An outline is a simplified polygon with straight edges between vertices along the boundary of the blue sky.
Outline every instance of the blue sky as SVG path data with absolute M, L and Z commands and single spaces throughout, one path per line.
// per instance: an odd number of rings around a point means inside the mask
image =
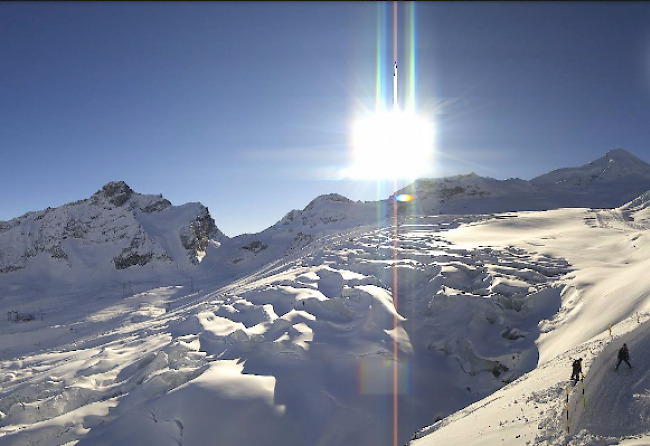
M 176 205 L 197 200 L 208 206 L 216 222 L 227 235 L 261 231 L 292 209 L 301 209 L 319 194 L 337 192 L 357 201 L 386 198 L 395 184 L 338 179 L 335 173 L 350 163 L 350 133 L 355 119 L 375 105 L 378 36 L 386 80 L 392 75 L 392 3 L 357 2 L 35 3 L 0 2 L 0 220 L 87 197 L 111 180 L 123 180 L 140 193 L 162 194 Z M 630 2 L 504 3 L 418 2 L 409 23 L 406 4 L 398 4 L 398 59 L 410 51 L 403 32 L 413 25 L 417 110 L 432 120 L 436 134 L 431 177 L 473 172 L 499 179 L 514 177 L 529 179 L 553 169 L 585 164 L 620 146 L 650 163 L 650 4 Z M 381 91 L 389 98 L 391 85 L 385 84 Z

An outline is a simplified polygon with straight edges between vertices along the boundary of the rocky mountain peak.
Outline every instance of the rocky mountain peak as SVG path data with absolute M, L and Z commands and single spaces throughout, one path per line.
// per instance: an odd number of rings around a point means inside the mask
M 110 197 L 114 196 L 118 194 L 132 194 L 133 190 L 123 181 L 114 181 L 106 184 L 102 188 L 98 193 L 102 192 L 106 197 Z
M 168 199 L 163 198 L 161 194 L 155 195 L 145 195 L 137 193 L 123 181 L 114 181 L 106 184 L 92 196 L 90 200 L 91 204 L 107 207 L 112 207 L 123 208 L 127 210 L 139 209 L 146 213 L 158 212 L 172 205 Z
M 113 182 L 109 182 L 93 195 L 93 199 L 103 198 L 112 204 L 118 207 L 123 205 L 133 196 L 134 192 L 124 181 L 115 181 Z
M 174 206 L 160 195 L 147 195 L 136 193 L 123 181 L 108 182 L 90 198 L 58 207 L 30 213 L 0 225 L 0 274 L 12 272 L 27 268 L 30 263 L 49 262 L 53 267 L 65 265 L 69 268 L 86 267 L 87 259 L 92 259 L 93 271 L 103 267 L 107 275 L 111 269 L 122 270 L 137 266 L 158 264 L 159 268 L 176 262 L 196 264 L 200 262 L 210 241 L 225 238 L 216 226 L 206 207 L 198 203 L 190 203 L 180 206 Z

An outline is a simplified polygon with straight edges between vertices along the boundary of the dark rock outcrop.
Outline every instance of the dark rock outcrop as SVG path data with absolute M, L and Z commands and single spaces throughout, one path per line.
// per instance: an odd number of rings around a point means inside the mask
M 103 197 L 110 203 L 117 207 L 121 207 L 133 196 L 134 192 L 124 181 L 109 182 L 100 190 L 93 195 L 93 198 L 98 198 Z
M 181 230 L 180 235 L 180 239 L 183 247 L 189 251 L 188 256 L 196 264 L 205 253 L 210 239 L 218 239 L 224 237 L 224 234 L 216 227 L 215 223 L 210 214 L 208 208 L 203 206 L 202 210 L 186 229 Z

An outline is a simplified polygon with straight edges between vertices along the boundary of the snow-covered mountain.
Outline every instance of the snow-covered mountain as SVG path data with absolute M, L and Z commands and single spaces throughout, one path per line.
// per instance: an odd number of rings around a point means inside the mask
M 363 225 L 376 224 L 379 219 L 384 220 L 386 211 L 386 202 L 363 202 L 350 200 L 338 194 L 329 194 L 320 196 L 311 201 L 303 210 L 292 210 L 272 226 L 257 234 L 245 234 L 222 241 L 217 248 L 209 249 L 204 268 L 209 268 L 236 275 L 245 273 L 275 261 L 280 257 L 286 257 L 301 251 L 314 242 L 325 236 L 335 237 L 343 231 Z
M 0 223 L 0 274 L 21 270 L 29 266 L 40 274 L 49 272 L 52 261 L 60 268 L 64 265 L 80 274 L 63 274 L 74 281 L 85 274 L 80 271 L 126 270 L 134 267 L 173 265 L 177 268 L 199 263 L 206 253 L 212 240 L 215 245 L 226 244 L 219 250 L 213 250 L 213 263 L 234 263 L 245 261 L 243 265 L 252 266 L 248 260 L 254 258 L 257 266 L 272 260 L 278 250 L 285 253 L 302 248 L 321 235 L 383 220 L 391 211 L 391 200 L 372 202 L 355 202 L 336 194 L 318 196 L 302 210 L 292 210 L 274 225 L 258 234 L 245 234 L 229 241 L 217 228 L 207 209 L 198 202 L 175 207 L 160 195 L 144 195 L 136 193 L 123 182 L 114 182 L 106 185 L 90 198 L 56 208 L 26 214 L 15 219 Z M 500 180 L 481 177 L 473 173 L 438 179 L 421 179 L 397 193 L 411 193 L 415 198 L 413 203 L 399 204 L 402 208 L 415 206 L 418 214 L 486 214 L 522 210 L 542 210 L 569 207 L 611 208 L 618 206 L 650 189 L 650 166 L 622 149 L 617 149 L 582 167 L 556 170 L 528 181 L 518 179 Z M 56 277 L 63 275 L 57 268 Z
M 176 207 L 160 195 L 144 195 L 136 193 L 123 182 L 111 182 L 95 193 L 92 197 L 62 206 L 29 213 L 8 221 L 0 222 L 0 275 L 23 270 L 35 270 L 41 273 L 52 271 L 60 278 L 78 281 L 86 274 L 109 274 L 113 271 L 154 266 L 185 266 L 199 263 L 204 255 L 210 240 L 220 240 L 224 237 L 215 224 L 206 207 L 198 203 L 191 203 Z
M 616 149 L 608 152 L 602 157 L 581 167 L 575 168 L 563 168 L 538 176 L 530 181 L 537 186 L 545 185 L 552 185 L 566 189 L 582 188 L 609 182 L 614 182 L 631 178 L 648 180 L 650 176 L 650 165 L 623 149 Z
M 415 203 L 465 209 L 469 215 L 391 215 L 394 201 L 354 202 L 334 193 L 318 197 L 301 210 L 293 210 L 266 231 L 229 238 L 220 233 L 204 206 L 194 203 L 176 207 L 160 196 L 138 195 L 123 183 L 110 183 L 86 200 L 0 222 L 0 312 L 8 316 L 0 325 L 0 446 L 36 444 L 44 446 L 140 444 L 202 446 L 206 444 L 292 446 L 308 444 L 374 446 L 405 444 L 416 434 L 414 445 L 600 445 L 627 444 L 625 435 L 649 435 L 646 373 L 626 382 L 627 375 L 611 376 L 611 357 L 621 342 L 629 342 L 634 366 L 650 367 L 650 337 L 646 335 L 650 313 L 650 251 L 649 194 L 643 192 L 611 209 L 575 208 L 493 215 L 494 210 L 535 197 L 551 209 L 601 187 L 614 190 L 608 197 L 622 197 L 629 178 L 644 179 L 645 167 L 619 150 L 589 165 L 534 179 L 499 181 L 471 175 L 416 182 Z M 565 393 L 572 357 L 585 357 L 586 395 L 584 407 L 578 387 L 570 393 L 571 433 L 566 433 Z
M 338 194 L 330 194 L 320 196 L 313 200 L 302 210 L 293 210 L 287 214 L 271 228 L 293 231 L 310 231 L 315 229 L 345 229 L 362 224 L 369 224 L 377 219 L 377 209 L 378 203 L 372 202 L 355 202 Z
M 559 169 L 537 177 L 529 181 L 518 179 L 499 180 L 481 177 L 473 173 L 438 179 L 420 179 L 396 193 L 409 193 L 416 198 L 413 204 L 402 204 L 402 208 L 415 205 L 419 213 L 429 214 L 444 213 L 442 214 L 493 213 L 528 210 L 544 210 L 568 207 L 613 208 L 620 206 L 650 189 L 650 165 L 621 148 L 607 152 L 603 157 L 581 167 Z

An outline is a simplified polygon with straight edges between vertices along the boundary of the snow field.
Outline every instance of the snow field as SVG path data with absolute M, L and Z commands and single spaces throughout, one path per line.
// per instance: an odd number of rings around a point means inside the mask
M 563 445 L 600 445 L 602 435 L 604 445 L 625 444 L 621 439 L 649 431 L 643 425 L 647 409 L 640 406 L 636 408 L 629 401 L 641 397 L 631 389 L 650 387 L 650 382 L 643 371 L 636 380 L 627 379 L 627 371 L 619 368 L 620 380 L 612 382 L 617 349 L 628 341 L 628 346 L 647 343 L 647 333 L 650 323 L 648 313 L 631 317 L 614 327 L 615 336 L 611 338 L 607 330 L 593 339 L 547 362 L 486 398 L 417 433 L 418 439 L 411 442 L 412 446 L 425 446 L 449 442 L 453 444 L 469 444 L 476 446 L 495 444 L 556 446 Z M 582 381 L 575 388 L 570 378 L 572 360 L 582 356 L 585 375 L 585 395 L 583 408 Z M 566 392 L 569 388 L 569 430 L 566 421 Z M 647 359 L 639 360 L 643 366 Z
M 576 414 L 576 429 L 585 429 L 595 435 L 607 437 L 636 436 L 650 432 L 650 406 L 647 399 L 650 395 L 650 333 L 650 323 L 639 324 L 633 331 L 615 337 L 600 354 L 590 368 L 590 374 L 594 376 L 589 384 L 591 391 L 591 404 Z M 630 362 L 633 367 L 631 371 L 624 361 L 616 372 L 613 367 L 617 364 L 617 352 L 624 342 L 632 352 Z M 630 324 L 634 327 L 634 321 Z
M 409 217 L 410 204 L 399 210 L 399 228 L 392 227 L 392 202 L 356 203 L 335 194 L 316 198 L 303 211 L 295 210 L 264 232 L 227 239 L 214 227 L 209 240 L 197 230 L 211 227 L 207 209 L 197 203 L 174 207 L 160 196 L 135 195 L 124 183 L 110 183 L 88 200 L 33 213 L 0 224 L 0 312 L 27 322 L 0 322 L 0 445 L 147 444 L 392 445 L 394 420 L 398 426 L 398 442 L 403 445 L 415 431 L 463 407 L 461 411 L 420 432 L 415 444 L 647 445 L 647 336 L 650 243 L 647 193 L 618 209 L 565 209 L 486 216 Z M 648 165 L 618 149 L 582 168 L 557 170 L 532 181 L 483 179 L 473 174 L 440 180 L 424 180 L 413 184 L 421 210 L 472 212 L 556 207 L 560 204 L 604 207 L 644 185 Z M 570 434 L 566 424 L 566 387 L 572 357 L 585 357 L 585 408 L 580 386 L 570 391 Z M 635 373 L 611 372 L 616 351 L 622 342 L 630 344 Z
M 206 438 L 218 438 L 226 444 L 392 445 L 393 392 L 398 391 L 398 439 L 404 444 L 417 429 L 485 396 L 537 366 L 538 355 L 535 340 L 539 336 L 538 321 L 551 318 L 559 307 L 563 287 L 558 280 L 572 269 L 564 260 L 511 248 L 459 248 L 444 239 L 446 231 L 469 218 L 436 217 L 409 220 L 400 225 L 396 240 L 392 226 L 358 228 L 322 241 L 220 287 L 202 281 L 200 294 L 188 295 L 171 288 L 153 288 L 107 305 L 94 303 L 83 336 L 61 357 L 53 345 L 47 349 L 35 348 L 2 363 L 0 409 L 6 415 L 0 423 L 0 444 L 26 444 L 61 445 L 78 439 L 80 444 L 122 444 L 129 439 L 144 444 L 203 445 Z M 33 368 L 20 376 L 6 370 L 24 370 L 27 363 Z M 393 387 L 393 372 L 398 369 L 397 389 Z
M 643 219 L 645 207 L 629 213 L 625 207 L 621 210 L 562 210 L 537 213 L 519 213 L 516 220 L 498 220 L 448 233 L 446 238 L 468 248 L 485 243 L 501 248 L 513 244 L 521 248 L 532 247 L 542 255 L 563 256 L 571 263 L 573 271 L 558 281 L 565 285 L 560 311 L 550 320 L 539 323 L 542 334 L 539 338 L 540 364 L 536 369 L 485 399 L 420 432 L 413 445 L 453 444 L 480 445 L 496 444 L 509 445 L 646 445 L 650 443 L 646 397 L 650 382 L 645 371 L 648 366 L 648 283 L 646 278 L 648 245 L 645 232 L 648 227 Z M 572 358 L 585 357 L 585 408 L 583 404 L 581 382 L 575 389 L 570 385 L 569 418 L 570 433 L 566 422 L 566 393 Z M 630 375 L 625 364 L 615 373 L 616 353 L 623 343 L 627 342 L 639 367 Z M 612 337 L 607 326 L 612 326 Z

